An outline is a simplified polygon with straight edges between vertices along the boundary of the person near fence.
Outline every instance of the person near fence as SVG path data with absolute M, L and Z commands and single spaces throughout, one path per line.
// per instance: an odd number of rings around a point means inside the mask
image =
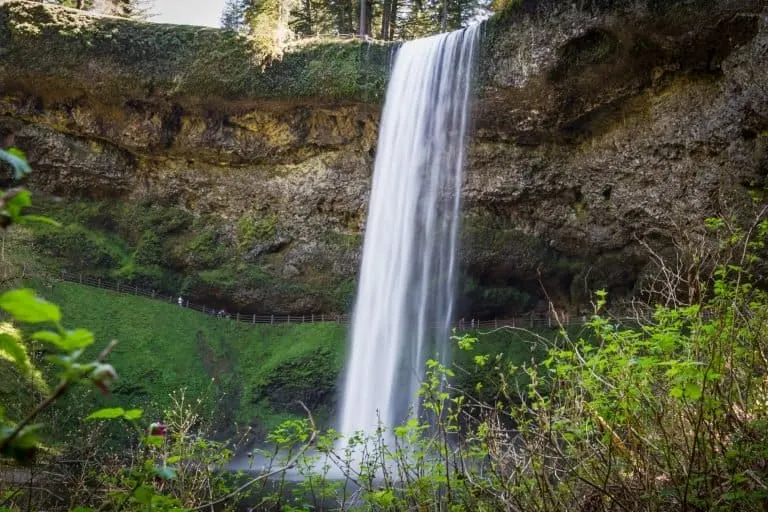
M 184 307 L 184 302 L 182 296 L 179 296 L 177 301 L 179 306 L 182 307 Z

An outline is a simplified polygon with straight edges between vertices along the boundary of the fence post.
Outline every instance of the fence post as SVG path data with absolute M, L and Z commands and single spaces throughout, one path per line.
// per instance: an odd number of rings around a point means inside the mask
M 239 322 L 240 321 L 239 312 L 237 312 L 236 315 L 235 319 Z
M 290 317 L 290 313 L 287 317 L 287 323 L 290 324 L 291 322 L 290 323 L 291 318 Z
M 135 295 L 138 295 L 138 287 L 139 286 L 135 285 L 135 291 L 134 289 Z
M 274 324 L 274 315 L 270 315 L 270 324 Z
M 206 312 L 206 308 L 204 304 L 202 307 L 202 311 L 204 315 Z
M 253 317 L 253 322 L 255 325 L 256 321 L 256 315 L 254 312 Z
M 101 279 L 99 276 L 98 281 L 97 287 L 100 288 L 101 288 Z
M 83 276 L 81 272 L 79 275 L 79 283 L 82 284 L 83 282 Z
M 302 323 L 306 322 L 305 321 L 305 317 L 303 315 L 302 317 Z
M 324 322 L 324 314 L 321 314 L 321 322 Z
M 311 323 L 314 323 L 314 314 L 312 314 L 311 317 Z

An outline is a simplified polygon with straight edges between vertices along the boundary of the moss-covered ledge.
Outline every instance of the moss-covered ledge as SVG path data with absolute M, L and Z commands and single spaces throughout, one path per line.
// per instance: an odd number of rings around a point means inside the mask
M 120 99 L 158 99 L 208 104 L 217 100 L 311 99 L 315 100 L 377 102 L 384 96 L 390 53 L 388 45 L 358 41 L 337 41 L 303 45 L 285 53 L 282 58 L 265 65 L 263 56 L 248 38 L 230 31 L 201 27 L 149 23 L 85 13 L 72 9 L 21 0 L 10 0 L 0 4 L 0 92 L 19 90 L 45 98 L 51 96 L 77 97 L 83 95 L 113 103 Z

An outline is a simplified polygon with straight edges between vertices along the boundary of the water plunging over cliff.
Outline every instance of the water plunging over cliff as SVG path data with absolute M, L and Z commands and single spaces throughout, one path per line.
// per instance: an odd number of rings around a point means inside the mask
M 468 121 L 473 61 L 478 27 L 405 43 L 397 54 L 386 97 L 380 130 L 363 252 L 363 258 L 353 319 L 351 353 L 348 361 L 339 428 L 346 435 L 358 430 L 373 431 L 379 420 L 387 427 L 397 426 L 418 410 L 415 398 L 427 359 L 446 355 L 455 280 L 456 252 L 465 137 Z

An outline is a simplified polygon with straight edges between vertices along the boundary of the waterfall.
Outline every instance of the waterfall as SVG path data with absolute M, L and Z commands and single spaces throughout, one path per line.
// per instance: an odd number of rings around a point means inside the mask
M 387 91 L 380 129 L 359 281 L 351 331 L 351 349 L 345 378 L 339 429 L 345 436 L 361 429 L 371 433 L 380 420 L 384 426 L 395 427 L 419 411 L 416 396 L 427 358 L 445 358 L 452 316 L 461 187 L 475 47 L 479 30 L 475 27 L 405 43 L 398 51 Z

